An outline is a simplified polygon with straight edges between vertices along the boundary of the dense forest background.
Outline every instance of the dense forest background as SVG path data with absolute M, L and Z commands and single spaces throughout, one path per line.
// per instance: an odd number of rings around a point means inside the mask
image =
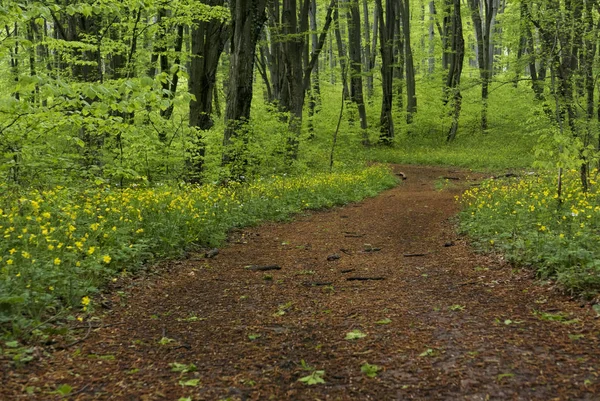
M 517 165 L 530 165 L 531 159 L 525 155 L 537 141 L 538 160 L 581 169 L 583 182 L 598 147 L 597 56 L 598 6 L 595 1 L 556 1 L 456 0 L 383 2 L 363 0 L 305 1 L 103 1 L 4 1 L 1 7 L 0 60 L 2 95 L 0 102 L 0 174 L 4 182 L 27 185 L 73 183 L 91 179 L 120 185 L 168 180 L 207 182 L 266 174 L 327 168 L 333 161 L 333 151 L 340 152 L 340 162 L 352 163 L 352 156 L 387 152 L 372 145 L 396 146 L 400 153 L 419 144 L 440 149 L 445 142 L 484 143 L 502 153 L 502 143 L 516 141 L 524 148 Z
M 76 307 L 82 313 L 93 309 L 89 296 L 110 279 L 161 257 L 182 256 L 187 249 L 219 245 L 230 229 L 269 219 L 282 219 L 307 208 L 319 208 L 358 200 L 396 184 L 386 167 L 365 165 L 366 161 L 455 165 L 483 170 L 538 168 L 536 174 L 510 187 L 495 183 L 465 193 L 462 228 L 483 247 L 506 253 L 513 262 L 538 265 L 540 276 L 556 278 L 573 292 L 597 291 L 600 282 L 597 234 L 600 227 L 600 203 L 596 186 L 600 115 L 597 50 L 600 26 L 600 4 L 592 0 L 536 1 L 502 0 L 328 0 L 221 0 L 2 1 L 0 8 L 0 229 L 0 325 L 12 334 L 52 315 L 52 320 Z

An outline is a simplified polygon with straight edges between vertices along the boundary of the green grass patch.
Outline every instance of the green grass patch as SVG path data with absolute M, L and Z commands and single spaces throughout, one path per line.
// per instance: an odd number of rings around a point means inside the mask
M 15 335 L 42 320 L 66 310 L 85 312 L 94 309 L 90 296 L 107 280 L 126 269 L 132 271 L 145 261 L 182 255 L 185 250 L 195 247 L 214 246 L 222 242 L 231 228 L 256 224 L 261 221 L 286 219 L 304 209 L 318 209 L 360 200 L 395 185 L 397 180 L 385 166 L 374 166 L 360 170 L 331 173 L 317 173 L 292 177 L 271 176 L 243 184 L 188 186 L 133 187 L 125 189 L 104 186 L 84 189 L 59 187 L 46 190 L 19 190 L 0 183 L 0 192 L 6 194 L 0 200 L 0 233 L 3 237 L 0 243 L 0 329 Z
M 562 203 L 558 200 L 555 175 L 547 173 L 518 180 L 493 180 L 484 182 L 480 187 L 466 191 L 462 198 L 461 229 L 472 237 L 477 245 L 485 250 L 500 251 L 512 262 L 533 267 L 541 278 L 553 278 L 566 289 L 574 293 L 589 295 L 596 294 L 600 289 L 600 191 L 597 182 L 591 179 L 592 189 L 586 193 L 581 190 L 578 173 L 574 170 L 566 173 L 564 177 Z

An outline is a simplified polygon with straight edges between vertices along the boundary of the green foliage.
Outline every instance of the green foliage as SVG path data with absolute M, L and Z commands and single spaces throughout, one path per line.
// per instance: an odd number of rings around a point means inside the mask
M 91 310 L 93 303 L 89 296 L 108 280 L 126 269 L 130 272 L 147 260 L 181 255 L 187 249 L 202 246 L 214 246 L 223 241 L 229 229 L 256 224 L 262 221 L 286 219 L 303 209 L 328 207 L 362 199 L 397 184 L 387 168 L 374 166 L 363 170 L 292 177 L 270 176 L 243 184 L 232 183 L 228 185 L 131 187 L 124 189 L 101 185 L 84 189 L 59 187 L 43 190 L 24 190 L 0 183 L 0 192 L 6 194 L 0 201 L 0 275 L 0 325 L 8 331 L 42 320 L 66 307 L 85 312 Z
M 357 329 L 356 329 L 346 333 L 345 339 L 348 340 L 355 340 L 363 338 L 367 336 L 367 334 Z
M 196 365 L 192 363 L 188 364 L 183 364 L 176 362 L 168 364 L 170 365 L 172 373 L 173 372 L 177 372 L 184 373 L 193 372 L 197 370 L 197 369 Z
M 361 367 L 361 372 L 367 376 L 367 377 L 372 378 L 376 377 L 378 372 L 382 369 L 381 367 L 377 365 L 373 365 L 365 362 Z
M 572 170 L 565 173 L 563 180 L 562 200 L 558 200 L 556 176 L 549 174 L 528 177 L 517 181 L 507 180 L 486 181 L 480 187 L 467 191 L 462 198 L 464 209 L 461 215 L 461 228 L 471 236 L 480 248 L 505 253 L 509 261 L 533 267 L 541 278 L 552 278 L 567 289 L 576 293 L 596 293 L 600 287 L 600 253 L 598 245 L 598 231 L 600 227 L 600 193 L 595 179 L 590 180 L 591 187 L 589 193 L 581 190 L 578 171 Z M 592 178 L 598 173 L 592 172 Z

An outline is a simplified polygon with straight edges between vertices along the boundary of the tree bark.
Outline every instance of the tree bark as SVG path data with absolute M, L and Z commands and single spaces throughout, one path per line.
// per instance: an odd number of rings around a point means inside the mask
M 460 84 L 465 52 L 461 13 L 460 4 L 460 0 L 453 0 L 452 14 L 451 19 L 450 28 L 451 51 L 449 59 L 449 67 L 448 76 L 446 82 L 446 89 L 452 96 L 452 121 L 451 126 L 447 135 L 447 141 L 449 142 L 454 140 L 456 136 L 458 128 L 459 120 L 462 104 L 462 97 L 460 89 Z
M 386 11 L 384 20 L 382 0 L 376 0 L 376 5 L 378 13 L 379 25 L 380 47 L 382 62 L 381 69 L 383 94 L 380 121 L 380 143 L 387 145 L 392 145 L 394 137 L 394 125 L 392 115 L 393 91 L 393 48 L 395 13 L 393 1 L 389 0 L 386 1 Z
M 348 30 L 349 42 L 350 80 L 350 99 L 356 104 L 358 111 L 363 139 L 363 144 L 368 144 L 367 123 L 367 118 L 363 92 L 361 46 L 361 27 L 360 14 L 358 0 L 349 0 Z
M 226 127 L 224 133 L 223 144 L 224 148 L 222 164 L 230 167 L 230 175 L 235 179 L 240 179 L 245 172 L 247 162 L 243 160 L 244 149 L 239 147 L 235 148 L 231 145 L 234 139 L 241 139 L 242 143 L 248 140 L 244 132 L 246 124 L 249 120 L 253 91 L 253 75 L 256 45 L 263 25 L 266 19 L 265 10 L 266 0 L 230 0 L 230 6 L 232 30 L 230 65 L 227 102 L 225 114 Z
M 399 0 L 404 36 L 405 65 L 407 96 L 407 114 L 406 118 L 407 124 L 412 124 L 413 116 L 417 111 L 416 83 L 412 49 L 410 38 L 411 37 L 410 30 L 410 7 L 409 0 Z

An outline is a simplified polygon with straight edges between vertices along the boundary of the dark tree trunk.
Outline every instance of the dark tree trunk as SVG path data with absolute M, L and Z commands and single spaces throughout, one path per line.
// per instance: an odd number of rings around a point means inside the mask
M 392 115 L 393 91 L 393 48 L 395 19 L 394 4 L 391 0 L 386 1 L 386 13 L 384 18 L 382 0 L 376 0 L 376 5 L 378 12 L 379 25 L 380 47 L 382 62 L 381 70 L 383 95 L 382 102 L 382 107 L 380 119 L 380 142 L 387 145 L 392 145 L 394 137 L 394 125 Z
M 364 34 L 364 44 L 365 42 L 363 57 L 363 64 L 364 74 L 366 79 L 367 97 L 369 100 L 372 99 L 374 87 L 373 86 L 373 76 L 372 71 L 373 65 L 371 62 L 372 57 L 371 52 L 372 52 L 371 43 L 371 27 L 369 23 L 369 13 L 368 4 L 367 0 L 362 0 L 362 4 L 364 20 L 364 26 L 363 30 Z M 373 30 L 375 38 L 377 35 L 377 29 Z M 373 53 L 375 50 L 373 47 Z
M 360 14 L 358 0 L 349 0 L 348 28 L 349 42 L 350 80 L 350 99 L 356 104 L 358 111 L 364 144 L 368 144 L 368 135 L 366 131 L 367 127 L 367 118 L 363 94 L 361 45 L 361 29 Z
M 196 21 L 191 32 L 191 58 L 189 78 L 189 90 L 194 98 L 190 103 L 189 114 L 189 125 L 196 128 L 196 137 L 188 151 L 187 165 L 189 174 L 190 181 L 197 181 L 203 169 L 203 162 L 205 151 L 203 132 L 211 128 L 214 123 L 212 118 L 213 106 L 212 102 L 216 94 L 216 76 L 219 60 L 229 33 L 224 22 L 216 20 Z M 215 0 L 209 5 L 223 5 L 223 0 Z
M 253 74 L 256 45 L 266 17 L 265 12 L 266 0 L 230 0 L 230 6 L 232 31 L 230 65 L 227 102 L 225 114 L 225 120 L 226 126 L 223 141 L 224 148 L 223 159 L 223 165 L 229 165 L 231 177 L 238 178 L 244 174 L 246 166 L 243 159 L 244 149 L 239 146 L 235 148 L 231 146 L 234 139 L 239 139 L 243 142 L 248 140 L 244 132 L 246 123 L 249 121 L 253 90 Z

